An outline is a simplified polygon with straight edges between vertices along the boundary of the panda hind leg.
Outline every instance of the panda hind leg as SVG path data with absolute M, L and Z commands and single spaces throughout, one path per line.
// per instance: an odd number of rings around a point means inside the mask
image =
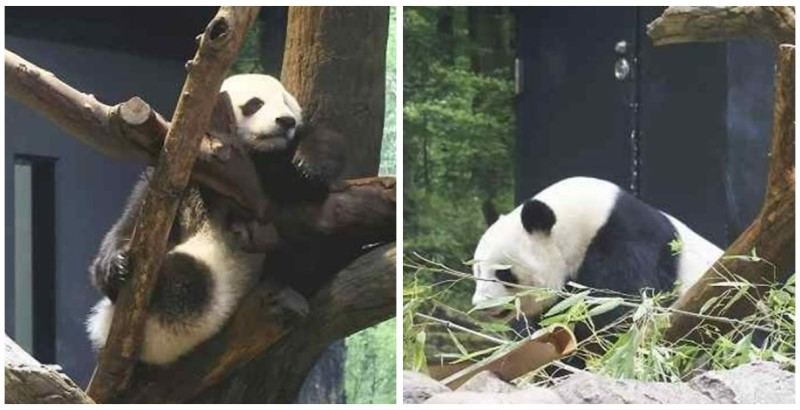
M 211 307 L 212 293 L 214 285 L 210 268 L 204 263 L 191 255 L 177 252 L 166 254 L 158 276 L 158 282 L 155 288 L 150 304 L 150 311 L 158 321 L 165 325 L 190 325 L 204 315 Z

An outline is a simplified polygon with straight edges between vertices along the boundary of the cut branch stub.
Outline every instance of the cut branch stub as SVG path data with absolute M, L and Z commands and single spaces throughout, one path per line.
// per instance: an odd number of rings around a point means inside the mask
M 115 304 L 115 312 L 105 347 L 100 351 L 97 368 L 88 389 L 89 394 L 96 402 L 105 402 L 121 392 L 129 385 L 133 372 L 133 367 L 138 360 L 149 301 L 157 280 L 158 269 L 165 253 L 169 231 L 174 219 L 181 195 L 188 181 L 215 103 L 217 94 L 225 74 L 244 40 L 245 34 L 257 15 L 258 7 L 222 7 L 206 29 L 179 98 L 171 126 L 166 136 L 131 240 L 130 256 L 133 263 L 133 271 L 127 286 L 123 287 Z

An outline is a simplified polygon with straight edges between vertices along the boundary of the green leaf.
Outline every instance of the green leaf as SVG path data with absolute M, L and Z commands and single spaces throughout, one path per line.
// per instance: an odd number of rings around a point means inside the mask
M 710 298 L 703 304 L 698 313 L 703 314 L 715 304 L 719 298 L 719 296 L 715 296 Z
M 483 310 L 506 305 L 510 305 L 516 298 L 516 296 L 504 296 L 485 300 L 477 304 L 471 309 L 467 312 L 470 313 L 479 310 Z
M 613 298 L 601 304 L 594 307 L 588 311 L 587 316 L 592 317 L 606 313 L 620 306 L 623 302 L 623 298 Z
M 589 291 L 585 291 L 577 294 L 574 294 L 563 300 L 558 303 L 551 308 L 547 312 L 544 316 L 546 317 L 560 313 L 566 310 L 576 304 L 584 300 L 586 296 L 591 292 Z

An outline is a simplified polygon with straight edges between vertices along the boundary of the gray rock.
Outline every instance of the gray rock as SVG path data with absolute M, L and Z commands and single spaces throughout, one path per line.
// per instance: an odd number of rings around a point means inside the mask
M 733 369 L 720 371 L 709 371 L 690 380 L 689 386 L 708 397 L 716 403 L 763 404 L 771 404 L 794 403 L 794 374 L 781 369 L 776 363 L 759 361 L 743 365 Z
M 436 380 L 426 375 L 416 372 L 404 370 L 403 375 L 403 402 L 407 404 L 414 404 L 421 403 L 428 399 L 435 394 L 448 392 L 452 392 L 448 387 Z
M 703 404 L 712 402 L 708 397 L 692 389 L 686 383 L 673 383 L 645 382 L 615 379 L 589 373 L 577 373 L 565 379 L 552 389 L 567 403 L 596 403 L 619 404 L 633 403 L 642 404 L 675 403 L 694 403 Z
M 500 379 L 492 372 L 487 370 L 488 371 L 482 371 L 471 378 L 457 389 L 457 391 L 464 391 L 488 393 L 509 393 L 518 389 L 516 387 Z
M 560 404 L 564 403 L 558 395 L 549 389 L 537 387 L 533 387 L 523 390 L 519 390 L 508 393 L 484 393 L 469 391 L 459 391 L 436 394 L 424 403 L 427 404 Z

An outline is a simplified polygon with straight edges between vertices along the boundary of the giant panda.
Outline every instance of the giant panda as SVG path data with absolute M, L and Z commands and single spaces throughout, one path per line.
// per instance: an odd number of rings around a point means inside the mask
M 162 263 L 146 321 L 140 360 L 148 364 L 167 366 L 215 334 L 223 327 L 243 296 L 261 276 L 265 258 L 263 253 L 247 252 L 248 230 L 242 229 L 229 202 L 202 186 L 190 184 L 183 195 L 169 239 L 169 250 Z M 300 105 L 276 78 L 259 74 L 243 74 L 228 77 L 220 88 L 230 96 L 236 120 L 236 138 L 252 158 L 265 193 L 279 206 L 322 199 L 343 168 L 344 156 L 340 136 L 332 131 L 305 126 Z M 93 309 L 87 321 L 87 330 L 93 346 L 98 350 L 105 345 L 114 312 L 114 303 L 121 287 L 129 277 L 133 263 L 128 254 L 130 238 L 143 201 L 152 169 L 148 169 L 134 188 L 121 217 L 103 239 L 98 253 L 90 267 L 91 281 L 105 295 Z M 286 303 L 302 312 L 306 308 L 303 296 L 289 291 Z M 266 232 L 275 237 L 274 227 Z
M 490 299 L 513 295 L 521 290 L 513 284 L 561 291 L 569 281 L 596 289 L 602 289 L 636 296 L 645 288 L 659 292 L 672 290 L 677 282 L 679 292 L 686 291 L 724 252 L 674 217 L 647 204 L 608 181 L 586 177 L 572 177 L 555 183 L 541 191 L 508 214 L 500 216 L 481 237 L 474 253 L 473 273 L 477 283 L 472 301 L 476 306 Z M 537 317 L 554 303 L 556 298 L 530 295 L 521 297 L 520 308 L 526 317 Z M 498 318 L 511 318 L 511 310 L 500 307 L 487 309 L 485 313 Z M 670 241 L 680 240 L 680 251 L 676 254 L 671 250 Z M 619 310 L 606 315 L 603 322 L 607 323 L 620 314 Z

